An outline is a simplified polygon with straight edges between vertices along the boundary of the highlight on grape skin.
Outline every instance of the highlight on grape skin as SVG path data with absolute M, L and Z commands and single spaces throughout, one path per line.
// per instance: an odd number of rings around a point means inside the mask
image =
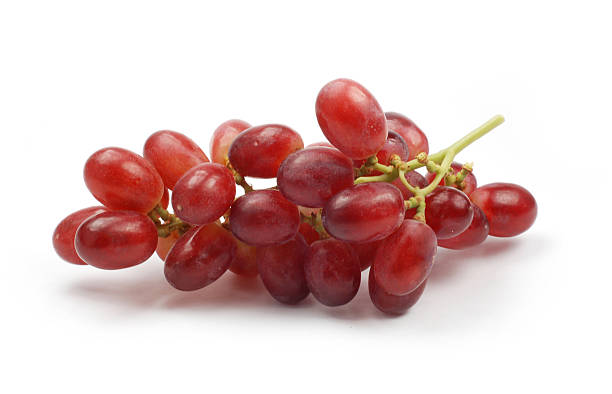
M 344 77 L 325 84 L 315 99 L 315 116 L 326 142 L 319 138 L 306 146 L 296 128 L 276 123 L 253 125 L 244 120 L 232 119 L 221 122 L 211 135 L 208 155 L 192 138 L 172 130 L 155 131 L 145 141 L 142 155 L 115 146 L 95 151 L 85 163 L 83 175 L 88 190 L 101 205 L 77 210 L 62 219 L 53 232 L 52 244 L 60 258 L 74 265 L 108 270 L 135 269 L 141 264 L 155 264 L 172 288 L 183 291 L 205 291 L 224 275 L 237 275 L 251 281 L 260 281 L 271 298 L 282 304 L 294 305 L 311 296 L 324 307 L 345 308 L 360 294 L 362 272 L 369 269 L 367 290 L 374 309 L 388 315 L 402 315 L 427 295 L 426 284 L 434 267 L 438 247 L 454 250 L 477 248 L 490 237 L 512 237 L 525 233 L 537 218 L 537 201 L 525 187 L 501 182 L 478 185 L 472 161 L 456 160 L 463 150 L 503 123 L 504 118 L 498 114 L 438 152 L 430 152 L 428 136 L 409 117 L 397 112 L 385 112 L 376 97 L 362 85 Z M 276 178 L 276 186 L 265 189 L 254 189 L 251 178 Z

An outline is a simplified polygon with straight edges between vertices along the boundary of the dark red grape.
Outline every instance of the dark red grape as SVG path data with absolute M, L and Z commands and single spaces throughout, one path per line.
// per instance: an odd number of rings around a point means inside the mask
M 193 227 L 177 241 L 168 254 L 165 261 L 164 272 L 167 281 L 175 288 L 185 291 L 191 291 L 200 289 L 212 283 L 227 271 L 236 252 L 236 245 L 231 235 L 217 223 L 210 223 L 200 227 Z
M 318 94 L 316 102 L 316 114 L 318 122 L 324 134 L 331 143 L 341 151 L 352 159 L 364 159 L 376 154 L 383 146 L 387 137 L 387 128 L 385 116 L 379 104 L 370 92 L 358 83 L 348 79 L 337 79 L 325 85 Z
M 398 230 L 382 242 L 378 249 L 371 271 L 377 284 L 386 292 L 392 295 L 401 296 L 412 292 L 424 282 L 431 271 L 437 250 L 437 239 L 432 229 L 424 223 L 410 219 L 406 219 Z
M 295 152 L 288 156 L 281 165 L 278 172 L 277 181 L 279 190 L 288 200 L 300 205 L 310 207 L 323 207 L 330 198 L 340 191 L 353 185 L 354 179 L 354 174 L 351 160 L 338 150 L 321 147 L 314 147 Z
M 243 131 L 251 127 L 251 125 L 244 121 L 236 119 L 232 119 L 221 124 L 213 133 L 210 143 L 210 152 L 212 161 L 220 164 L 225 165 L 225 160 L 228 155 L 229 148 L 236 137 Z
M 127 268 L 144 262 L 155 252 L 158 240 L 156 227 L 148 217 L 137 212 L 121 211 L 109 211 L 100 213 L 84 221 L 78 229 L 75 236 L 75 248 L 80 258 L 88 264 L 95 267 L 108 270 Z
M 335 239 L 331 238 L 314 242 L 310 247 L 304 266 L 304 270 L 308 287 L 315 298 L 321 303 L 327 306 L 335 306 L 344 305 L 354 298 L 359 288 L 361 277 L 358 254 L 350 246 L 343 242 Z
M 397 133 L 389 130 L 386 142 L 376 155 L 379 164 L 390 165 L 390 160 L 392 155 L 397 155 L 403 161 L 407 161 L 409 157 L 409 151 L 408 147 L 401 136 Z M 353 163 L 354 167 L 359 168 L 367 161 L 365 160 L 355 160 Z M 380 171 L 372 170 L 369 175 L 378 175 L 382 174 Z
M 226 167 L 217 163 L 203 163 L 191 169 L 177 182 L 172 195 L 172 205 L 176 216 L 189 223 L 196 224 L 204 224 L 213 222 L 223 215 L 229 208 L 234 200 L 236 192 L 234 176 Z
M 462 190 L 468 197 L 477 187 L 477 182 L 476 178 L 473 173 L 469 173 L 464 180 L 464 188 L 456 187 Z M 458 174 L 463 168 L 463 164 L 455 162 L 451 164 L 452 171 L 453 169 L 454 174 Z M 432 182 L 436 176 L 436 173 L 427 173 L 426 178 L 428 183 Z M 444 178 L 440 181 L 439 185 L 444 186 L 445 182 Z
M 90 156 L 85 165 L 84 172 L 84 180 L 91 193 L 105 206 L 117 210 L 129 210 L 146 213 L 152 210 L 162 198 L 164 187 L 162 179 L 151 163 L 133 152 L 120 148 L 111 147 L 102 149 Z
M 155 133 L 150 136 L 145 143 L 144 148 L 144 157 L 153 164 L 162 178 L 166 187 L 172 190 L 177 182 L 188 170 L 201 163 L 210 162 L 207 157 L 197 144 L 188 137 L 180 133 L 167 130 L 163 130 Z
M 382 312 L 393 315 L 399 315 L 403 314 L 419 300 L 426 286 L 427 280 L 426 280 L 413 291 L 405 295 L 396 296 L 386 292 L 381 286 L 377 284 L 372 271 L 370 271 L 368 282 L 368 285 L 370 297 L 374 305 Z
M 96 207 L 91 207 L 79 210 L 69 215 L 60 222 L 54 231 L 52 239 L 54 248 L 58 255 L 63 259 L 68 262 L 79 265 L 87 265 L 78 255 L 74 245 L 76 232 L 79 226 L 87 219 L 97 214 L 108 211 L 107 207 L 98 206 Z
M 489 233 L 489 223 L 484 213 L 476 204 L 472 204 L 472 206 L 474 213 L 472 221 L 469 227 L 465 231 L 454 237 L 446 239 L 438 239 L 438 245 L 445 248 L 459 250 L 475 246 L 485 241 Z
M 299 232 L 304 238 L 308 245 L 309 245 L 316 241 L 320 239 L 320 236 L 318 232 L 309 224 L 305 222 L 301 222 L 299 228 Z
M 231 231 L 240 240 L 254 246 L 265 246 L 289 241 L 296 236 L 300 221 L 300 216 L 297 206 L 285 199 L 281 193 L 275 190 L 258 190 L 247 194 L 239 198 L 232 204 L 229 219 Z
M 427 224 L 433 229 L 438 239 L 447 239 L 458 235 L 468 228 L 473 218 L 473 210 L 469 198 L 462 192 L 457 189 L 446 186 L 439 186 L 425 198 L 426 205 L 425 214 Z
M 257 247 L 249 245 L 241 241 L 232 235 L 237 246 L 236 253 L 230 265 L 229 270 L 235 274 L 248 277 L 254 277 L 258 275 L 256 257 L 257 251 Z
M 535 199 L 529 191 L 519 185 L 508 183 L 492 183 L 478 188 L 472 193 L 470 197 L 474 203 L 482 209 L 488 219 L 490 227 L 490 235 L 498 237 L 510 237 L 518 235 L 530 228 L 537 216 L 537 204 Z
M 379 246 L 383 240 L 372 241 L 374 242 L 362 243 L 357 243 L 349 244 L 358 255 L 361 271 L 365 270 L 371 266 L 373 262 Z
M 304 147 L 303 142 L 299 134 L 290 128 L 286 126 L 275 124 L 266 124 L 268 125 L 255 126 L 248 129 L 238 135 L 234 140 L 229 149 L 229 159 L 234 169 L 242 175 L 263 178 L 272 178 L 276 177 L 279 167 L 288 155 Z
M 325 229 L 335 238 L 349 242 L 369 242 L 384 238 L 397 229 L 401 224 L 404 218 L 404 201 L 400 189 L 388 183 L 374 182 L 356 185 L 343 190 L 330 199 L 323 210 L 322 218 Z
M 297 234 L 295 238 L 282 244 L 278 244 L 257 248 L 257 268 L 264 285 L 273 298 L 282 303 L 289 304 L 296 304 L 305 298 L 309 293 L 304 272 L 304 261 L 308 250 L 308 246 L 301 235 Z
M 426 135 L 408 118 L 401 114 L 393 112 L 386 112 L 385 116 L 387 120 L 387 124 L 388 130 L 393 130 L 402 136 L 408 147 L 410 154 L 408 160 L 412 160 L 421 152 L 429 153 L 429 147 Z

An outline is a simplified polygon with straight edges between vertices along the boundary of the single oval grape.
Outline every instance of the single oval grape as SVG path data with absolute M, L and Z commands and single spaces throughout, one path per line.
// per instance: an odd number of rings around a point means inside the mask
M 371 271 L 377 284 L 389 294 L 398 296 L 405 295 L 412 292 L 420 286 L 430 274 L 437 251 L 437 241 L 435 233 L 427 224 L 411 219 L 406 219 L 398 230 L 382 242 L 378 249 Z
M 284 160 L 279 169 L 277 179 L 279 191 L 290 201 L 296 204 L 308 207 L 323 207 L 328 200 L 340 191 L 353 185 L 354 179 L 354 174 L 351 160 L 339 151 L 323 147 L 314 147 L 294 152 Z
M 403 138 L 397 133 L 392 130 L 388 131 L 388 136 L 386 142 L 376 155 L 379 163 L 383 165 L 390 165 L 391 155 L 397 155 L 403 161 L 407 161 L 409 157 L 409 149 Z M 367 161 L 365 160 L 355 160 L 353 163 L 354 167 L 359 168 Z M 379 171 L 375 170 L 371 170 L 368 175 L 378 175 L 383 174 Z
M 257 247 L 249 245 L 241 241 L 232 235 L 233 238 L 236 244 L 236 252 L 234 257 L 230 264 L 229 270 L 235 274 L 248 277 L 254 277 L 258 274 L 256 258 L 257 251 Z
M 343 190 L 330 199 L 323 210 L 322 217 L 324 227 L 333 237 L 344 241 L 357 243 L 374 241 L 388 236 L 400 226 L 404 218 L 404 201 L 400 190 L 391 184 L 378 182 L 373 182 L 356 185 Z
M 198 227 L 194 227 L 189 230 L 177 241 L 168 254 L 165 261 L 164 270 L 165 277 L 170 284 L 177 289 L 185 291 L 191 291 L 200 289 L 214 282 L 226 272 L 236 252 L 236 246 L 233 239 L 229 233 L 216 223 L 211 223 Z
M 475 246 L 485 241 L 489 233 L 489 224 L 485 214 L 477 205 L 472 203 L 472 206 L 474 213 L 472 221 L 470 225 L 465 231 L 454 237 L 446 239 L 438 239 L 438 245 L 448 249 L 460 250 Z
M 463 182 L 463 187 L 456 187 L 461 190 L 468 196 L 477 188 L 477 182 L 476 178 L 473 173 L 469 173 L 465 178 Z M 463 169 L 463 164 L 454 161 L 451 165 L 452 170 L 455 175 L 459 173 Z M 428 183 L 432 182 L 437 175 L 434 173 L 427 173 L 426 178 Z M 440 181 L 439 185 L 444 187 L 445 183 L 444 178 Z
M 316 241 L 320 239 L 320 236 L 318 232 L 309 224 L 305 222 L 301 222 L 298 231 L 304 238 L 308 245 L 309 245 Z
M 231 145 L 235 138 L 243 131 L 251 127 L 251 125 L 243 120 L 233 119 L 225 122 L 218 126 L 211 137 L 210 146 L 211 159 L 213 162 L 225 165 L 225 161 L 228 156 L 228 152 Z
M 365 159 L 377 153 L 383 146 L 387 138 L 387 126 L 385 116 L 380 105 L 369 91 L 358 83 L 349 79 L 338 79 L 328 83 L 322 88 L 317 97 L 315 109 L 318 122 L 326 138 L 337 148 L 352 159 Z
M 374 305 L 382 312 L 393 315 L 399 315 L 403 314 L 415 304 L 420 298 L 423 293 L 426 286 L 427 280 L 426 280 L 414 290 L 408 294 L 399 296 L 393 295 L 385 291 L 381 286 L 377 284 L 372 271 L 370 271 L 368 282 L 369 294 Z
M 285 158 L 292 153 L 304 148 L 303 142 L 299 134 L 287 126 L 275 124 L 266 124 L 268 125 L 255 126 L 248 129 L 238 135 L 234 140 L 229 149 L 229 159 L 235 170 L 244 176 L 249 176 L 261 178 L 273 178 L 277 176 L 278 169 Z
M 89 157 L 84 167 L 84 178 L 86 185 L 95 198 L 107 207 L 116 210 L 127 210 L 147 213 L 153 209 L 163 196 L 164 186 L 162 179 L 151 163 L 133 152 L 121 148 L 111 147 L 99 150 Z
M 297 206 L 285 199 L 281 193 L 275 190 L 257 190 L 249 193 L 239 198 L 232 204 L 229 219 L 231 231 L 238 239 L 248 244 L 256 246 L 265 246 L 285 242 L 294 238 L 298 231 L 300 216 Z
M 310 247 L 304 266 L 307 285 L 314 297 L 322 304 L 328 306 L 338 306 L 346 304 L 353 299 L 359 288 L 361 277 L 361 272 L 359 264 L 359 259 L 356 253 L 350 246 L 343 242 L 335 239 L 330 238 L 314 242 Z
M 289 304 L 295 304 L 306 298 L 309 293 L 304 271 L 304 261 L 308 250 L 308 246 L 301 235 L 297 234 L 294 239 L 282 244 L 278 244 L 257 248 L 257 268 L 264 285 L 273 298 L 282 303 Z
M 518 185 L 509 183 L 492 183 L 478 188 L 472 193 L 470 197 L 473 202 L 483 210 L 489 222 L 490 228 L 490 235 L 498 237 L 510 237 L 518 235 L 530 228 L 535 221 L 537 214 L 537 204 L 535 199 L 531 193 L 526 189 Z
M 159 258 L 163 261 L 166 259 L 167 255 L 176 242 L 181 236 L 178 231 L 172 231 L 169 236 L 165 237 L 158 237 L 158 243 L 156 248 L 156 252 Z
M 394 112 L 386 112 L 385 116 L 387 120 L 387 128 L 396 132 L 402 136 L 408 147 L 410 154 L 407 160 L 413 160 L 421 152 L 429 153 L 429 149 L 428 140 L 426 136 L 415 123 L 404 115 Z
M 231 172 L 225 167 L 217 163 L 203 163 L 189 170 L 177 183 L 172 195 L 172 204 L 174 212 L 179 218 L 189 223 L 199 225 L 213 222 L 223 215 L 229 208 L 234 200 L 236 192 L 235 179 Z
M 70 263 L 80 265 L 87 265 L 78 255 L 75 249 L 75 235 L 79 226 L 87 219 L 100 213 L 109 211 L 106 207 L 98 206 L 79 210 L 69 215 L 60 222 L 54 231 L 52 238 L 54 249 L 61 258 Z
M 112 270 L 126 268 L 139 264 L 145 261 L 155 252 L 158 240 L 156 227 L 148 217 L 140 213 L 127 211 L 110 211 L 100 213 L 84 221 L 78 229 L 75 236 L 75 248 L 80 258 L 88 264 L 98 268 Z
M 377 252 L 379 246 L 383 240 L 372 241 L 374 242 L 362 243 L 354 243 L 350 245 L 357 254 L 359 258 L 359 262 L 361 271 L 365 270 L 371 266 L 373 262 Z
M 208 157 L 195 142 L 185 135 L 174 131 L 166 130 L 162 130 L 151 135 L 146 141 L 144 147 L 144 156 L 157 170 L 167 188 L 173 190 L 177 181 L 190 169 L 199 164 L 209 162 Z
M 446 186 L 439 186 L 425 198 L 426 205 L 425 214 L 427 224 L 433 229 L 438 239 L 447 239 L 458 235 L 468 228 L 473 218 L 473 210 L 472 205 L 468 197 L 462 192 L 457 189 Z

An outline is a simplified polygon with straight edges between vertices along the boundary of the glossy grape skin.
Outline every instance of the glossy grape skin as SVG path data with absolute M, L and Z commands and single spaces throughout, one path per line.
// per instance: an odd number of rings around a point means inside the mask
M 397 296 L 386 292 L 381 286 L 377 284 L 372 271 L 370 270 L 368 282 L 369 294 L 373 303 L 378 309 L 384 313 L 392 315 L 401 315 L 407 312 L 420 298 L 423 293 L 426 286 L 427 280 L 426 280 L 414 290 L 408 294 Z
M 304 265 L 305 276 L 308 287 L 315 298 L 325 306 L 338 306 L 346 304 L 353 299 L 359 289 L 361 274 L 358 255 L 350 246 L 343 242 L 332 238 L 315 241 L 310 247 Z
M 139 264 L 147 260 L 155 251 L 158 243 L 157 230 L 151 219 L 140 213 L 129 211 L 108 211 L 96 215 L 85 220 L 78 229 L 75 236 L 75 248 L 80 258 L 88 264 L 98 268 L 112 270 L 126 268 Z
M 320 239 L 320 236 L 318 232 L 309 224 L 305 222 L 301 222 L 299 228 L 299 232 L 304 238 L 308 245 L 309 245 L 316 241 Z
M 328 233 L 335 238 L 345 241 L 358 243 L 363 242 L 369 242 L 384 238 L 397 229 L 401 224 L 404 218 L 404 201 L 398 188 L 388 183 L 373 182 L 360 184 L 343 190 L 330 199 L 323 210 L 322 216 L 323 224 Z
M 427 224 L 433 229 L 438 239 L 447 239 L 458 235 L 468 228 L 473 218 L 473 209 L 469 199 L 465 194 L 458 189 L 446 186 L 439 186 L 425 198 L 426 205 L 425 214 Z
M 164 186 L 162 179 L 151 163 L 133 152 L 121 148 L 111 147 L 99 150 L 89 157 L 84 167 L 84 178 L 86 185 L 95 198 L 107 207 L 116 210 L 127 210 L 147 213 L 153 209 L 163 196 Z
M 236 245 L 231 235 L 217 223 L 210 223 L 199 227 L 193 227 L 177 241 L 168 254 L 165 260 L 164 273 L 168 282 L 177 289 L 185 291 L 191 291 L 200 289 L 214 282 L 226 272 L 236 252 Z
M 377 283 L 388 293 L 394 295 L 404 295 L 412 292 L 429 276 L 437 250 L 437 240 L 434 232 L 427 224 L 411 219 L 406 219 L 398 230 L 380 244 L 371 270 Z
M 456 187 L 461 190 L 468 196 L 477 188 L 477 182 L 476 178 L 473 173 L 469 173 L 465 178 L 463 182 L 464 182 L 464 188 Z M 462 169 L 464 165 L 460 163 L 454 162 L 451 165 L 452 171 L 453 169 L 454 174 L 458 174 Z M 426 178 L 428 183 L 432 182 L 436 176 L 436 173 L 427 173 Z M 440 181 L 439 185 L 444 186 L 445 182 L 444 178 Z
M 415 123 L 403 115 L 395 112 L 386 112 L 385 116 L 387 120 L 387 124 L 388 130 L 393 130 L 402 136 L 408 147 L 410 154 L 408 160 L 412 160 L 421 152 L 429 153 L 429 149 L 428 140 L 426 136 Z
M 234 200 L 236 192 L 235 179 L 231 172 L 224 166 L 217 163 L 204 163 L 196 166 L 188 171 L 177 183 L 172 195 L 172 204 L 175 215 L 185 222 L 199 225 L 213 222 L 223 215 L 229 208 Z
M 337 149 L 337 148 L 330 143 L 329 142 L 321 141 L 323 142 L 318 142 L 312 143 L 306 146 L 306 148 L 319 147 L 325 147 L 338 150 Z
M 277 180 L 279 191 L 290 201 L 296 204 L 308 207 L 323 207 L 328 200 L 340 191 L 353 185 L 354 179 L 352 161 L 338 150 L 321 147 L 313 147 L 295 152 L 288 156 L 282 163 L 278 171 Z
M 167 237 L 158 237 L 158 243 L 156 248 L 156 252 L 159 258 L 163 261 L 166 259 L 167 255 L 172 247 L 177 241 L 180 237 L 179 231 L 174 231 Z
M 236 137 L 243 131 L 251 127 L 251 125 L 243 120 L 233 119 L 225 122 L 218 126 L 211 137 L 210 148 L 211 159 L 213 162 L 225 165 L 225 160 L 228 155 L 229 148 Z
M 61 221 L 55 229 L 52 238 L 54 249 L 61 258 L 70 263 L 78 265 L 87 265 L 78 255 L 75 249 L 74 243 L 75 241 L 75 235 L 79 226 L 87 219 L 100 213 L 108 211 L 107 207 L 95 206 L 79 210 L 69 215 Z
M 326 138 L 337 148 L 352 159 L 365 159 L 377 153 L 383 146 L 387 138 L 387 128 L 385 116 L 379 104 L 370 92 L 358 83 L 348 79 L 338 79 L 328 83 L 322 88 L 317 97 L 315 109 L 318 122 Z
M 474 213 L 472 221 L 470 225 L 465 231 L 454 237 L 446 239 L 438 239 L 438 245 L 444 248 L 458 250 L 469 248 L 480 244 L 485 241 L 489 233 L 489 223 L 484 213 L 477 205 L 472 203 L 472 206 Z
M 285 199 L 281 193 L 275 190 L 257 190 L 249 193 L 239 198 L 232 204 L 229 218 L 231 231 L 238 239 L 250 245 L 259 246 L 265 246 L 285 242 L 293 239 L 298 231 L 300 220 L 300 216 L 297 206 Z
M 268 125 L 255 126 L 248 129 L 238 135 L 230 146 L 228 156 L 232 165 L 237 172 L 244 176 L 249 176 L 261 178 L 272 178 L 276 177 L 279 167 L 288 155 L 303 148 L 304 144 L 299 134 L 287 126 L 275 124 L 266 124 Z
M 162 130 L 153 134 L 146 140 L 143 152 L 144 157 L 156 168 L 162 179 L 166 187 L 173 190 L 177 181 L 189 170 L 195 166 L 209 161 L 208 157 L 195 142 L 185 135 L 174 131 L 166 130 Z
M 304 263 L 308 250 L 308 246 L 301 235 L 297 234 L 294 239 L 282 244 L 278 244 L 257 248 L 257 269 L 264 285 L 273 298 L 282 303 L 287 304 L 296 304 L 308 296 L 309 290 L 306 281 L 304 270 Z
M 472 193 L 470 197 L 473 202 L 483 210 L 489 222 L 490 227 L 490 231 L 489 235 L 499 237 L 510 237 L 518 235 L 529 229 L 534 222 L 537 216 L 537 204 L 535 199 L 529 191 L 519 185 L 508 183 L 492 183 L 478 188 Z
M 377 252 L 379 246 L 383 240 L 372 241 L 374 242 L 362 243 L 355 243 L 350 245 L 357 254 L 359 258 L 359 262 L 361 271 L 365 270 L 371 266 L 373 262 Z
M 386 142 L 376 155 L 378 162 L 383 165 L 390 165 L 390 160 L 392 155 L 397 155 L 403 161 L 407 161 L 409 156 L 409 150 L 407 145 L 399 134 L 390 130 Z M 366 160 L 355 160 L 353 164 L 355 168 L 359 168 L 364 164 Z M 379 171 L 373 170 L 367 175 L 378 175 L 383 174 Z
M 257 251 L 257 247 L 249 245 L 241 241 L 232 235 L 233 240 L 236 244 L 236 252 L 234 257 L 230 264 L 229 270 L 235 274 L 248 277 L 254 277 L 258 275 L 256 257 Z

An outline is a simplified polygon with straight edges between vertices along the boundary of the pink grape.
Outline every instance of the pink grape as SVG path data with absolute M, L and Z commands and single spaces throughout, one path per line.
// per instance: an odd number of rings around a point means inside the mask
M 245 130 L 251 127 L 251 125 L 244 121 L 236 119 L 232 119 L 221 124 L 213 133 L 210 143 L 210 152 L 212 161 L 225 166 L 225 160 L 228 155 L 229 148 L 236 137 Z

